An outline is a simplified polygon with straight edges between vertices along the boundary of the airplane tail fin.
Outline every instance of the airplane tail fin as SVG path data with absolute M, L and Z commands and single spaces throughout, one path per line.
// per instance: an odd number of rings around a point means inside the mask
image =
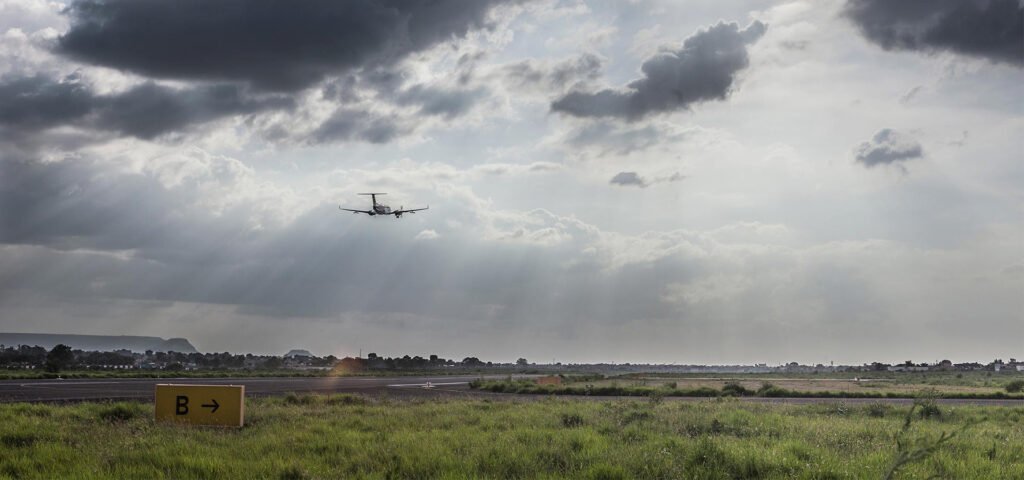
M 358 195 L 370 195 L 372 200 L 373 205 L 375 206 L 377 205 L 376 198 L 377 195 L 386 195 L 386 193 L 377 192 L 373 192 L 371 193 L 358 193 Z

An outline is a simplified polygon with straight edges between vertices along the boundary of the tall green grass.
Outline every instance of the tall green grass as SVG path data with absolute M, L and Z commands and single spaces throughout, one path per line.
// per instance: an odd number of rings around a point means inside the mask
M 1011 479 L 1024 477 L 1024 408 L 990 407 L 939 407 L 939 414 L 914 414 L 914 420 L 904 431 L 907 409 L 888 405 L 760 405 L 715 398 L 700 402 L 620 401 L 584 401 L 556 398 L 527 401 L 449 400 L 381 400 L 348 395 L 325 396 L 295 395 L 248 400 L 246 427 L 239 429 L 184 427 L 153 423 L 151 405 L 135 403 L 87 403 L 74 405 L 0 404 L 0 478 L 175 478 L 270 478 L 293 479 L 334 478 L 683 478 L 706 479 L 756 478 L 879 479 L 889 472 L 900 454 L 895 439 L 935 438 L 956 430 L 956 436 L 925 456 L 901 465 L 895 478 Z
M 678 388 L 670 385 L 650 386 L 603 384 L 539 385 L 531 379 L 508 379 L 504 380 L 476 380 L 470 383 L 471 388 L 498 393 L 538 394 L 542 395 L 649 396 L 712 397 L 751 397 L 830 398 L 840 399 L 847 398 L 909 398 L 908 392 L 841 391 L 809 391 L 785 389 L 766 383 L 758 390 L 750 390 L 735 382 L 728 382 L 720 389 L 708 387 L 690 388 Z M 986 392 L 954 392 L 928 391 L 928 395 L 940 398 L 957 399 L 1024 399 L 1024 394 L 1008 393 L 1002 391 Z

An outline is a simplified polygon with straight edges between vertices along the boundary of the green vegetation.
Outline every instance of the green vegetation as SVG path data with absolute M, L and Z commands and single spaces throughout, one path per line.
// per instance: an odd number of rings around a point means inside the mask
M 680 388 L 675 382 L 661 383 L 650 385 L 634 383 L 630 385 L 621 385 L 616 381 L 590 383 L 570 381 L 562 385 L 540 385 L 531 379 L 509 379 L 500 380 L 476 380 L 470 383 L 471 388 L 498 393 L 506 393 L 546 395 L 620 396 L 662 397 L 667 396 L 690 397 L 750 397 L 803 398 L 912 398 L 923 395 L 939 398 L 962 399 L 1024 399 L 1024 395 L 995 391 L 969 392 L 928 389 L 913 393 L 895 391 L 801 390 L 784 389 L 765 382 L 756 390 L 750 389 L 737 382 L 727 382 L 719 389 L 705 386 L 690 388 Z
M 87 403 L 72 405 L 0 404 L 0 478 L 176 478 L 269 478 L 292 479 L 335 478 L 767 478 L 867 479 L 932 477 L 965 479 L 1024 478 L 1024 408 L 937 406 L 926 415 L 923 406 L 908 414 L 909 408 L 882 404 L 856 406 L 837 403 L 809 405 L 746 404 L 723 398 L 694 402 L 665 402 L 657 400 L 587 401 L 552 398 L 529 402 L 474 400 L 395 401 L 348 395 L 324 396 L 290 395 L 281 397 L 248 400 L 246 427 L 239 429 L 205 428 L 153 424 L 151 405 L 135 403 Z
M 71 348 L 68 346 L 63 344 L 59 344 L 55 346 L 47 353 L 45 365 L 46 370 L 50 372 L 57 372 L 66 368 L 74 362 L 74 355 Z
M 802 379 L 812 381 L 822 381 L 828 379 L 840 379 L 851 380 L 858 377 L 864 386 L 885 387 L 903 385 L 948 387 L 952 386 L 1003 389 L 1007 384 L 1024 379 L 1024 373 L 1005 370 L 1003 372 L 983 371 L 940 371 L 918 372 L 861 371 L 808 373 L 804 372 L 731 373 L 634 373 L 624 374 L 617 377 L 620 381 L 643 380 L 652 381 L 658 379 L 680 381 L 711 378 L 715 378 L 727 381 L 763 381 L 774 382 L 780 379 Z

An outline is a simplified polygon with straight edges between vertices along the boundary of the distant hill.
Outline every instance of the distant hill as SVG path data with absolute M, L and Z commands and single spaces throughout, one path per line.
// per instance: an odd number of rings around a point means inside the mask
M 49 349 L 58 344 L 64 344 L 76 349 L 88 351 L 111 351 L 125 349 L 135 352 L 144 352 L 148 350 L 165 352 L 170 351 L 185 353 L 196 353 L 197 349 L 185 338 L 175 338 L 165 339 L 157 337 L 139 336 L 114 336 L 92 335 L 57 334 L 13 333 L 0 333 L 0 344 L 11 346 L 18 345 L 39 346 Z
M 307 350 L 303 349 L 292 349 L 284 355 L 285 358 L 296 357 L 313 357 L 312 353 Z

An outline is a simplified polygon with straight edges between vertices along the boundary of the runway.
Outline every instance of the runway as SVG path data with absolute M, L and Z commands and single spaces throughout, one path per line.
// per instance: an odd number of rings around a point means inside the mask
M 546 399 L 548 395 L 508 394 L 471 390 L 468 385 L 472 380 L 482 378 L 478 375 L 444 376 L 357 377 L 267 377 L 245 378 L 78 379 L 68 380 L 0 380 L 0 403 L 21 402 L 60 402 L 130 400 L 152 401 L 155 384 L 245 385 L 247 396 L 252 397 L 298 393 L 314 393 L 327 394 L 354 393 L 400 397 L 469 397 L 511 401 L 534 401 Z M 783 398 L 739 397 L 722 400 L 759 403 L 811 404 L 826 403 L 867 404 L 871 403 L 910 404 L 914 400 L 910 398 Z M 938 403 L 948 405 L 968 405 L 1024 407 L 1024 399 L 937 399 Z M 646 397 L 561 396 L 557 398 L 589 401 L 608 400 L 645 400 Z M 702 397 L 663 397 L 667 401 L 713 401 L 717 399 Z M 507 378 L 506 374 L 483 378 Z
M 268 377 L 246 378 L 163 378 L 36 380 L 0 380 L 0 403 L 15 402 L 48 402 L 106 400 L 152 400 L 155 384 L 245 385 L 246 396 L 279 395 L 289 393 L 351 393 L 407 395 L 445 395 L 472 394 L 467 383 L 481 377 L 477 375 L 460 376 L 349 377 Z M 423 388 L 429 383 L 431 388 Z

